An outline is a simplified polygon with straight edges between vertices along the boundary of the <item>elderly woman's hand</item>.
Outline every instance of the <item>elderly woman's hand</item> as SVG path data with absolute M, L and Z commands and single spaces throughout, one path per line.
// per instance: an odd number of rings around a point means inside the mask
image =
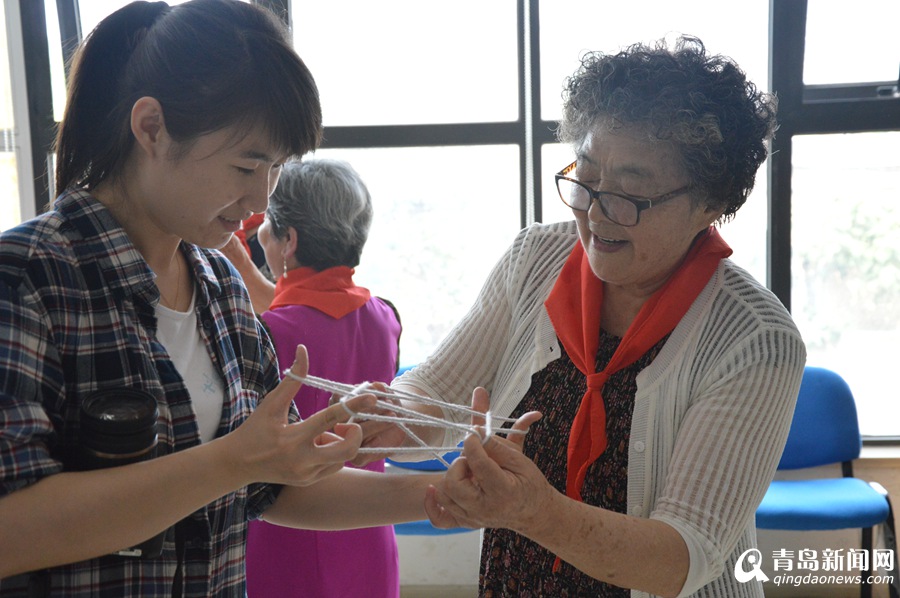
M 454 461 L 444 478 L 427 492 L 425 507 L 432 524 L 439 528 L 462 527 L 477 528 L 481 527 L 506 528 L 521 531 L 531 528 L 540 520 L 545 507 L 556 492 L 533 462 L 522 453 L 525 435 L 510 435 L 508 439 L 493 435 L 485 444 L 480 437 L 473 434 L 465 440 L 462 455 Z M 525 431 L 542 416 L 539 412 L 529 412 L 517 420 L 512 428 Z M 488 395 L 484 389 L 477 389 L 473 395 L 473 408 L 481 412 L 487 411 Z M 475 421 L 476 426 L 484 421 Z

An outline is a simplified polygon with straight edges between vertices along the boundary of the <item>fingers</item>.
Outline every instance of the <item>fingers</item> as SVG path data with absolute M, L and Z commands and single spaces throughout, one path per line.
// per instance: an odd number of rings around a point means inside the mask
M 463 452 L 466 470 L 470 476 L 476 479 L 487 479 L 502 473 L 502 468 L 495 459 L 496 450 L 492 450 L 490 456 L 487 451 L 488 446 L 483 444 L 480 439 L 476 435 L 471 435 L 465 439 L 463 446 Z M 489 445 L 501 445 L 501 442 L 496 442 L 497 438 L 493 438 Z M 462 458 L 456 460 L 459 462 Z
M 485 420 L 484 415 L 488 410 L 490 406 L 490 399 L 488 391 L 482 387 L 478 387 L 473 390 L 472 399 L 472 409 L 481 415 L 472 415 L 472 425 L 478 427 L 483 427 L 485 424 Z
M 538 421 L 542 418 L 542 412 L 532 411 L 526 413 L 517 419 L 513 424 L 512 429 L 528 433 L 527 432 L 531 425 Z M 523 448 L 527 434 L 523 433 L 524 434 L 511 434 L 506 437 L 521 451 Z
M 356 456 L 362 439 L 361 432 L 358 425 L 340 423 L 335 426 L 333 431 L 322 433 L 314 439 L 314 443 L 317 457 L 321 462 L 334 464 L 342 466 L 344 462 L 351 460 Z
M 366 409 L 371 409 L 375 404 L 375 397 L 372 395 L 360 395 L 335 404 L 317 412 L 308 418 L 302 423 L 313 429 L 317 429 L 322 432 L 333 429 L 336 424 L 343 423 L 348 421 L 357 414 Z M 353 426 L 358 430 L 359 426 Z M 361 440 L 361 430 L 360 432 L 360 442 Z
M 439 494 L 434 486 L 429 486 L 426 490 L 425 500 L 424 505 L 426 514 L 433 526 L 439 529 L 445 529 L 457 527 L 474 527 L 460 517 L 460 518 L 455 517 L 445 505 L 440 500 L 449 500 L 444 496 Z

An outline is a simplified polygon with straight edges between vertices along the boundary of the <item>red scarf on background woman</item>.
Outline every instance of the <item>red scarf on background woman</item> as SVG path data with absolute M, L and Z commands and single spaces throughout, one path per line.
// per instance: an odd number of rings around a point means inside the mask
M 611 375 L 636 361 L 674 329 L 707 283 L 721 261 L 733 252 L 713 226 L 697 237 L 682 263 L 665 284 L 647 300 L 631 324 L 605 369 L 601 372 L 594 372 L 599 342 L 601 305 L 603 300 L 603 282 L 593 273 L 581 242 L 577 244 L 564 265 L 545 305 L 557 335 L 574 364 L 587 378 L 587 389 L 573 422 L 568 444 L 566 495 L 582 502 L 581 491 L 588 468 L 604 451 L 607 446 L 605 409 L 601 390 Z
M 303 305 L 312 307 L 338 320 L 345 315 L 363 306 L 370 298 L 370 290 L 355 285 L 352 280 L 355 270 L 345 266 L 337 266 L 319 272 L 311 268 L 301 267 L 287 271 L 287 277 L 282 276 L 276 281 L 275 296 L 269 309 L 292 305 Z

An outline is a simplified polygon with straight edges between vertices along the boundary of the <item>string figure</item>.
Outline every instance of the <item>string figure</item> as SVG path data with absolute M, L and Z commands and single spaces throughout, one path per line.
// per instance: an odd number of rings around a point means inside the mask
M 513 423 L 516 419 L 493 416 L 490 411 L 483 414 L 466 406 L 450 404 L 427 397 L 387 386 L 384 391 L 371 387 L 369 382 L 353 385 L 341 383 L 309 375 L 301 377 L 287 369 L 282 374 L 308 386 L 330 392 L 340 398 L 340 402 L 351 417 L 350 422 L 357 420 L 383 421 L 394 423 L 411 439 L 419 446 L 397 447 L 388 449 L 363 447 L 359 449 L 359 453 L 426 453 L 432 455 L 445 466 L 449 468 L 450 464 L 444 459 L 443 454 L 458 450 L 457 446 L 434 447 L 429 445 L 418 436 L 409 426 L 424 426 L 456 430 L 478 435 L 485 444 L 493 434 L 526 434 L 522 431 L 501 426 Z M 469 419 L 473 416 L 484 417 L 484 425 L 480 426 L 466 424 L 421 413 L 394 403 L 390 399 L 401 399 L 414 403 L 439 406 L 443 409 L 460 414 L 462 419 Z M 396 415 L 354 412 L 346 402 L 362 393 L 376 396 L 376 408 L 393 411 Z

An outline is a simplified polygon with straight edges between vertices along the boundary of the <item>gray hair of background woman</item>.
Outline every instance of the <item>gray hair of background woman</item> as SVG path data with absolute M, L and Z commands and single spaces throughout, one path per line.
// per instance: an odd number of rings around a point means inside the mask
M 300 265 L 320 271 L 337 266 L 355 267 L 359 264 L 362 251 L 367 239 L 373 215 L 373 209 L 370 193 L 356 171 L 346 162 L 330 159 L 310 159 L 289 163 L 284 166 L 276 189 L 270 199 L 267 212 L 273 236 L 283 240 L 288 234 L 288 228 L 293 227 L 297 232 L 298 241 L 295 256 Z
M 693 187 L 695 199 L 706 206 L 722 210 L 722 220 L 729 220 L 744 203 L 753 187 L 757 170 L 768 155 L 766 143 L 775 132 L 777 102 L 775 97 L 756 88 L 732 60 L 724 56 L 708 54 L 698 38 L 682 36 L 671 50 L 663 39 L 653 45 L 635 44 L 616 54 L 594 52 L 583 55 L 581 67 L 566 83 L 564 112 L 558 135 L 561 141 L 578 145 L 599 125 L 633 127 L 646 132 L 649 138 L 672 144 Z

